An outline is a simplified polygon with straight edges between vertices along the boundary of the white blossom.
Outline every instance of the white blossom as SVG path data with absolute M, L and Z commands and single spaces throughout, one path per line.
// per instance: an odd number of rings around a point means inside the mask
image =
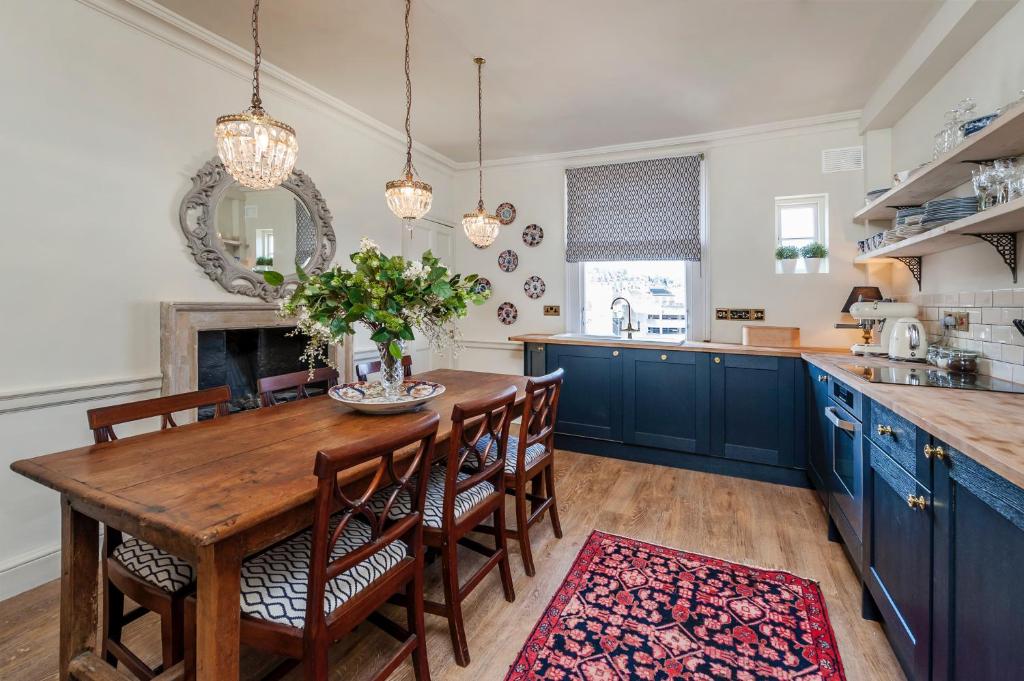
M 381 251 L 379 246 L 372 240 L 364 236 L 360 241 L 360 251 L 365 253 L 369 252 L 373 252 L 380 253 Z
M 410 281 L 417 279 L 424 274 L 426 270 L 421 262 L 417 260 L 408 261 L 408 265 L 403 273 L 403 278 Z

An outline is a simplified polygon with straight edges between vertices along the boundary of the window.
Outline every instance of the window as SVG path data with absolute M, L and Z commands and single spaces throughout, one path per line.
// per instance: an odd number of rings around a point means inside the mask
M 256 229 L 256 257 L 259 259 L 273 259 L 274 255 L 274 229 Z
M 653 336 L 658 338 L 684 340 L 686 336 L 686 262 L 668 260 L 664 261 L 609 261 L 581 263 L 582 280 L 583 333 L 598 335 L 617 335 L 625 330 L 628 323 L 640 329 L 634 336 Z M 611 301 L 620 296 L 628 299 L 632 312 L 631 320 L 627 320 L 627 306 L 620 301 L 612 308 Z
M 775 197 L 775 246 L 790 246 L 800 248 L 813 242 L 817 242 L 827 246 L 828 224 L 828 196 L 824 194 L 799 196 Z M 821 272 L 827 272 L 827 260 L 821 266 Z M 802 271 L 803 264 L 798 264 L 798 271 Z M 781 271 L 781 265 L 776 263 L 777 271 Z

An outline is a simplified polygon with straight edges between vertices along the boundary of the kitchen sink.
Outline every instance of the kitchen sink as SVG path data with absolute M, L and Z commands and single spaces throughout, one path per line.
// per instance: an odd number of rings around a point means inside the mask
M 619 336 L 605 335 L 584 334 L 576 333 L 561 333 L 553 336 L 553 338 L 575 339 L 582 340 L 612 340 L 617 341 L 622 340 Z
M 593 341 L 617 341 L 634 342 L 676 346 L 684 344 L 684 341 L 663 339 L 646 337 L 635 337 L 631 339 L 624 337 L 608 335 L 570 333 L 561 333 L 553 336 L 553 338 Z

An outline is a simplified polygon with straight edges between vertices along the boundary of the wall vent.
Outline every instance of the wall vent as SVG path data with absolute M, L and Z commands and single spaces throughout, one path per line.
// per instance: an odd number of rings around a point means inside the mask
M 822 151 L 822 173 L 830 173 L 848 171 L 863 170 L 864 166 L 864 161 L 863 146 L 850 147 L 827 149 Z

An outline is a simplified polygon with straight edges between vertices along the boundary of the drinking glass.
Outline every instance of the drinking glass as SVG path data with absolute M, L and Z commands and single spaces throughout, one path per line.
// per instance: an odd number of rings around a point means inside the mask
M 991 167 L 985 165 L 981 165 L 972 171 L 972 183 L 975 194 L 978 200 L 978 210 L 982 211 L 990 207 L 990 200 L 992 189 L 992 184 Z

